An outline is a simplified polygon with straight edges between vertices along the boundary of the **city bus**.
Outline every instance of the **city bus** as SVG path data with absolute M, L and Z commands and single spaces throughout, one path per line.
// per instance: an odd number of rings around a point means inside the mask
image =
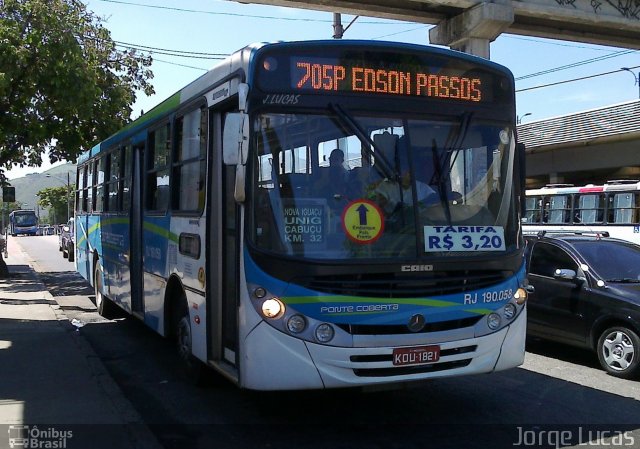
M 528 233 L 542 231 L 559 231 L 601 233 L 608 233 L 609 236 L 640 244 L 640 180 L 613 180 L 599 185 L 591 184 L 580 186 L 561 184 L 551 184 L 538 189 L 527 189 L 526 194 L 526 207 L 523 230 Z
M 282 390 L 364 387 L 503 370 L 522 364 L 525 355 L 526 291 L 521 220 L 524 192 L 524 146 L 515 143 L 514 77 L 504 66 L 457 52 L 409 44 L 343 40 L 254 44 L 240 50 L 117 133 L 79 156 L 75 207 L 76 269 L 94 286 L 98 311 L 107 315 L 115 304 L 160 334 L 174 340 L 187 375 L 195 381 L 206 366 L 214 369 L 243 389 Z M 328 158 L 336 148 L 344 154 L 343 166 L 333 167 Z
M 14 210 L 9 215 L 9 229 L 8 233 L 13 236 L 22 235 L 29 235 L 33 236 L 37 235 L 38 229 L 38 218 L 34 210 Z

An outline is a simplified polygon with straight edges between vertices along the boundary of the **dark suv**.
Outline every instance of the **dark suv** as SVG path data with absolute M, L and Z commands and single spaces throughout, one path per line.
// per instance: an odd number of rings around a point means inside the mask
M 619 239 L 609 238 L 607 233 L 592 234 L 584 233 L 555 233 L 543 231 L 534 235 L 526 235 L 527 247 L 526 252 L 529 282 L 535 289 L 528 302 L 528 335 L 591 349 L 596 351 L 601 364 L 608 373 L 621 378 L 637 377 L 640 372 L 640 246 Z

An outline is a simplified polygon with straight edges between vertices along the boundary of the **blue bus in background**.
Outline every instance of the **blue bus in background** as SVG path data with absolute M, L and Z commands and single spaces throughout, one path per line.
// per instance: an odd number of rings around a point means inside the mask
M 15 210 L 10 213 L 9 218 L 9 232 L 12 236 L 23 235 L 29 235 L 33 236 L 37 235 L 38 229 L 38 218 L 34 210 Z
M 524 361 L 526 310 L 524 244 L 520 227 L 524 189 L 524 148 L 516 143 L 514 76 L 506 68 L 481 58 L 427 46 L 367 41 L 334 40 L 250 45 L 242 49 L 79 158 L 75 204 L 77 269 L 94 287 L 98 311 L 106 316 L 117 305 L 162 335 L 173 339 L 188 374 L 197 380 L 204 366 L 213 368 L 242 388 L 261 390 L 319 389 L 419 381 L 431 378 L 498 371 L 518 366 Z

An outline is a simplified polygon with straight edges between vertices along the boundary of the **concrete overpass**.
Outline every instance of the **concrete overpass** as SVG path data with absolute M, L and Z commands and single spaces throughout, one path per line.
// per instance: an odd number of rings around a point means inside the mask
M 640 1 L 636 0 L 496 0 L 490 3 L 477 0 L 252 0 L 244 3 L 253 3 L 386 18 L 437 25 L 429 31 L 429 43 L 448 46 L 457 50 L 489 58 L 489 43 L 494 40 L 503 32 L 522 35 L 542 37 L 636 49 L 640 49 Z
M 518 125 L 518 139 L 526 145 L 527 188 L 541 187 L 549 183 L 568 183 L 576 185 L 591 183 L 600 183 L 616 179 L 640 179 L 640 160 L 638 156 L 640 148 L 640 101 L 634 101 Z

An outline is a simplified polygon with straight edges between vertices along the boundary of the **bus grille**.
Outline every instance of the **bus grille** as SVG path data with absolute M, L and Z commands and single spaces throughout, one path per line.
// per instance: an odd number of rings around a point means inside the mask
M 294 281 L 309 289 L 325 293 L 339 295 L 365 297 L 388 298 L 428 297 L 460 293 L 494 285 L 503 281 L 514 274 L 509 271 L 492 271 L 449 271 L 409 275 L 405 273 L 376 273 L 320 276 L 298 279 Z
M 417 374 L 428 373 L 466 367 L 471 363 L 472 359 L 463 359 L 454 361 L 437 363 L 428 365 L 408 366 L 404 367 L 382 368 L 375 368 L 353 369 L 354 374 L 359 377 L 385 377 Z
M 427 322 L 424 328 L 419 332 L 413 332 L 408 329 L 406 325 L 359 325 L 337 324 L 340 328 L 353 335 L 386 335 L 417 334 L 444 331 L 474 326 L 483 316 L 475 316 L 475 317 L 431 323 Z

